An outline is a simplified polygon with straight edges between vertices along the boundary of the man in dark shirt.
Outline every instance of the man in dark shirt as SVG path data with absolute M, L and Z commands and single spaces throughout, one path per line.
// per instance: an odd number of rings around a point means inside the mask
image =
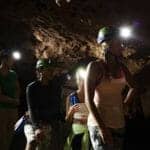
M 37 63 L 36 68 L 38 80 L 35 81 L 31 83 L 27 86 L 27 92 L 26 90 L 27 97 L 27 101 L 29 113 L 31 120 L 31 124 L 29 124 L 25 125 L 25 133 L 27 140 L 26 150 L 32 149 L 30 146 L 35 144 L 36 146 L 33 147 L 38 147 L 39 150 L 46 150 L 50 149 L 55 150 L 59 150 L 63 149 L 61 143 L 61 136 L 60 132 L 61 128 L 60 125 L 62 117 L 61 112 L 61 93 L 62 87 L 61 87 L 64 81 L 65 80 L 61 78 L 56 75 L 57 73 L 56 67 L 53 63 L 46 59 L 41 59 L 37 61 Z

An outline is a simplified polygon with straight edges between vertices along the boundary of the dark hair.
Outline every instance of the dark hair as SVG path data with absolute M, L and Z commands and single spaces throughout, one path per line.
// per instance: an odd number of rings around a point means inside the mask
M 118 78 L 122 76 L 122 73 L 123 69 L 122 71 L 122 66 L 121 66 L 119 57 L 118 57 L 114 55 L 110 52 L 109 51 L 106 55 L 106 58 L 108 63 L 106 63 L 111 65 L 110 69 L 106 64 L 105 70 L 106 68 L 106 75 L 107 77 L 112 76 L 114 78 Z

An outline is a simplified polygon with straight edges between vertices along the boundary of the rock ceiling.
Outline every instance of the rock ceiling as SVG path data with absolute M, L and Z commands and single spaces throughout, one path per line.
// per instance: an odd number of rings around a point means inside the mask
M 143 0 L 142 5 L 140 2 L 136 2 L 136 6 L 134 1 L 129 3 L 129 1 L 121 2 L 117 0 L 108 1 L 100 0 L 72 0 L 70 1 L 60 0 L 1 0 L 0 2 L 0 48 L 4 48 L 14 50 L 16 49 L 22 52 L 24 57 L 22 61 L 26 63 L 34 63 L 36 59 L 34 58 L 44 57 L 48 57 L 57 59 L 59 61 L 63 62 L 66 66 L 71 63 L 75 63 L 82 59 L 95 56 L 95 52 L 98 47 L 96 40 L 97 32 L 99 28 L 105 25 L 112 24 L 119 25 L 127 21 L 130 24 L 136 23 L 138 25 L 137 29 L 141 29 L 138 33 L 145 38 L 147 42 L 150 32 L 146 32 L 150 24 L 148 18 L 149 10 L 148 6 Z

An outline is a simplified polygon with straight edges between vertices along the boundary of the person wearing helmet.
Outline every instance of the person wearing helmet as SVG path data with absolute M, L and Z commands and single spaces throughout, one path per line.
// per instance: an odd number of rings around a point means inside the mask
M 120 36 L 119 37 L 120 33 L 119 34 L 120 30 L 112 26 L 107 26 L 109 27 L 103 27 L 103 28 L 99 30 L 97 38 L 97 43 L 101 45 L 102 47 L 106 47 L 104 51 L 108 51 L 109 49 L 109 52 L 117 56 L 121 56 L 122 55 L 122 51 L 125 49 L 122 47 L 122 40 Z M 106 54 L 108 54 L 107 52 Z
M 108 41 L 116 37 L 117 39 L 118 31 L 115 27 L 110 27 L 112 26 L 108 27 L 103 27 L 103 28 L 99 30 L 97 38 L 97 43 L 101 43 L 100 44 L 106 41 Z
M 61 108 L 61 98 L 62 82 L 64 82 L 62 79 L 57 77 L 57 72 L 55 72 L 55 68 L 57 67 L 55 63 L 47 59 L 39 59 L 36 64 L 37 80 L 29 84 L 26 91 L 28 108 L 29 114 L 31 120 L 31 124 L 26 124 L 24 128 L 24 131 L 27 139 L 26 150 L 29 150 L 37 148 L 40 150 L 46 150 L 53 149 L 58 150 L 62 149 L 61 140 L 62 135 L 60 133 L 60 125 L 62 119 Z
M 136 92 L 136 88 L 137 88 L 136 84 L 133 80 L 131 75 L 127 68 L 123 65 L 121 53 L 123 49 L 122 48 L 121 43 L 117 36 L 118 31 L 113 27 L 104 27 L 99 30 L 97 41 L 99 43 L 104 54 L 104 57 L 92 62 L 90 62 L 87 68 L 87 75 L 85 81 L 85 99 L 89 110 L 88 125 L 89 130 L 92 144 L 94 150 L 105 150 L 109 149 L 114 150 L 122 150 L 123 148 L 124 133 L 125 125 L 124 113 L 122 101 L 122 97 L 121 92 L 126 83 L 128 83 L 130 87 L 129 91 L 123 103 L 126 105 L 131 104 L 132 98 Z
M 0 63 L 1 61 L 0 68 L 0 126 L 1 132 L 0 137 L 1 149 L 6 150 L 8 150 L 10 146 L 12 139 L 14 124 L 17 119 L 18 115 L 18 110 L 20 92 L 19 83 L 18 81 L 16 72 L 13 70 L 12 71 L 13 60 L 10 52 L 6 50 L 2 50 L 1 52 L 0 50 Z

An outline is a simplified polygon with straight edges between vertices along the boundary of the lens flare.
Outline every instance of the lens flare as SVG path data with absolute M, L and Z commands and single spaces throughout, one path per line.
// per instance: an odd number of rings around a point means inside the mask
M 127 39 L 131 37 L 132 37 L 132 29 L 130 27 L 124 26 L 125 27 L 121 27 L 120 30 L 120 36 L 123 38 Z
M 21 53 L 18 51 L 14 51 L 12 54 L 13 58 L 16 60 L 20 60 L 21 58 Z

